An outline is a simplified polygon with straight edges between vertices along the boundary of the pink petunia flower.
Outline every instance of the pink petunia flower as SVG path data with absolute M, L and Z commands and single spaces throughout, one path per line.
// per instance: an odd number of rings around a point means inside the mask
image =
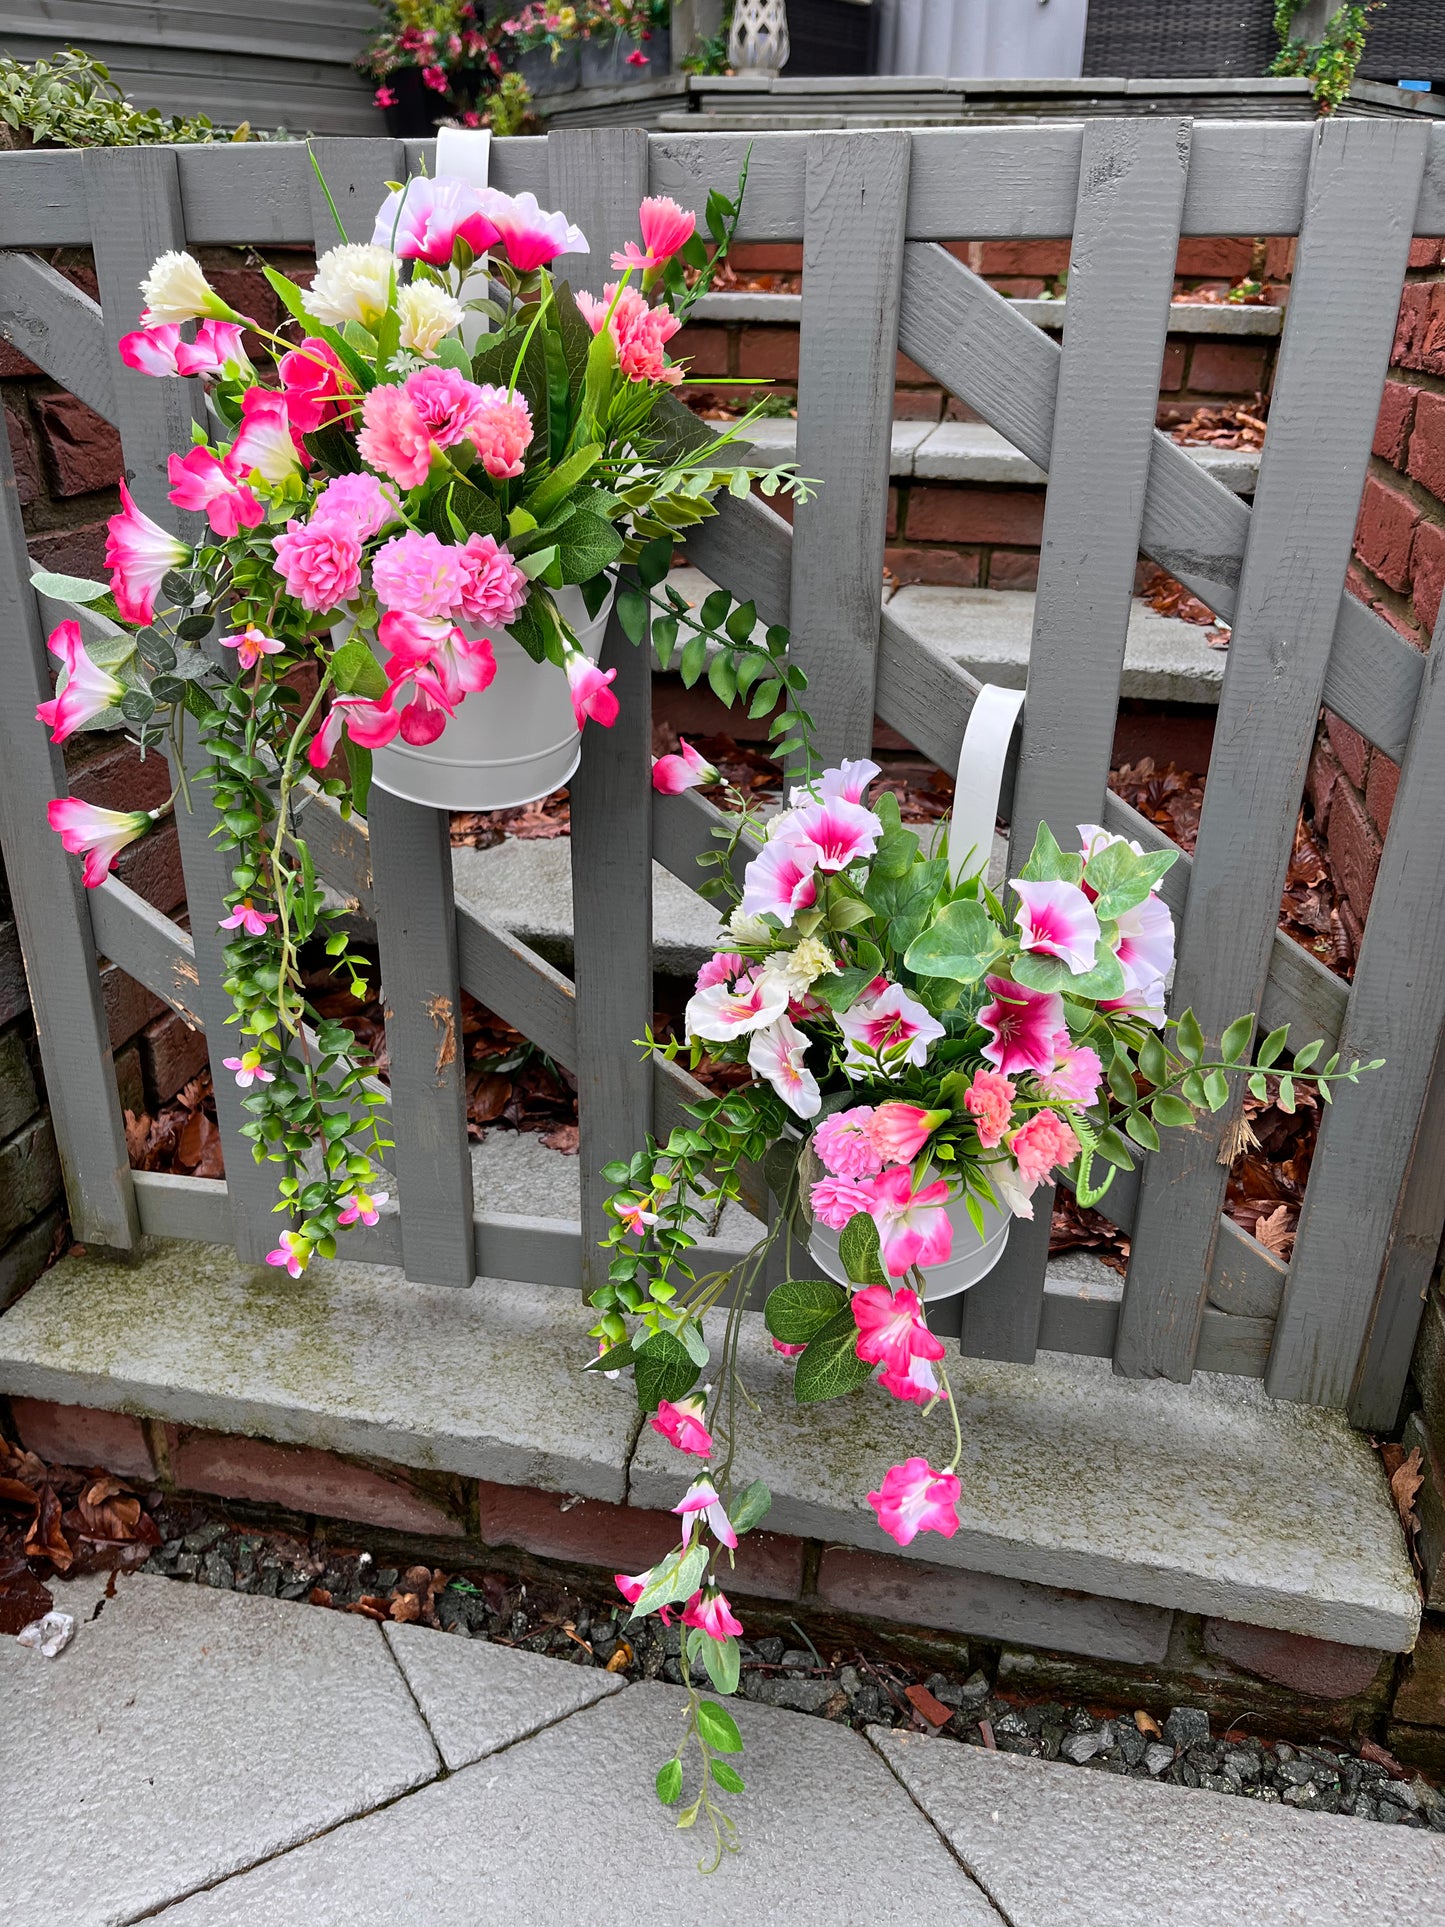
M 748 1064 L 755 1073 L 768 1081 L 781 1099 L 799 1117 L 807 1118 L 816 1115 L 821 1106 L 821 1092 L 816 1079 L 804 1062 L 808 1041 L 784 1013 L 771 1025 L 754 1033 L 748 1049 Z
M 530 191 L 513 197 L 491 188 L 480 192 L 482 211 L 493 226 L 513 268 L 520 272 L 530 272 L 553 261 L 558 255 L 591 251 L 581 230 L 570 223 L 564 213 L 543 211 Z
M 223 1058 L 223 1066 L 234 1073 L 236 1085 L 241 1088 L 248 1088 L 254 1083 L 264 1084 L 275 1081 L 274 1074 L 263 1068 L 261 1061 L 261 1052 L 253 1049 L 240 1056 Z
M 869 1211 L 877 1225 L 884 1268 L 890 1277 L 901 1277 L 914 1265 L 924 1268 L 947 1263 L 952 1254 L 952 1227 L 947 1210 L 949 1184 L 941 1179 L 914 1192 L 911 1171 L 905 1167 L 892 1167 L 871 1180 L 872 1200 Z
M 830 1114 L 815 1130 L 813 1141 L 818 1155 L 828 1172 L 836 1176 L 855 1178 L 873 1175 L 882 1168 L 883 1157 L 870 1132 L 874 1109 L 870 1106 L 857 1106 Z
M 650 1421 L 651 1428 L 679 1450 L 698 1456 L 707 1457 L 712 1451 L 712 1438 L 703 1421 L 705 1406 L 701 1398 L 692 1397 L 677 1401 L 662 1400 Z
M 175 353 L 177 371 L 182 377 L 228 374 L 242 379 L 255 373 L 244 348 L 242 324 L 211 318 L 202 321 L 197 330 L 194 343 L 178 342 Z
M 492 626 L 504 626 L 513 621 L 529 593 L 528 579 L 517 566 L 510 552 L 493 537 L 473 532 L 459 551 L 464 574 L 461 603 L 462 612 L 472 622 Z
M 671 197 L 647 197 L 640 203 L 639 224 L 643 241 L 642 249 L 629 240 L 621 251 L 611 255 L 611 266 L 616 270 L 635 268 L 646 270 L 660 266 L 686 244 L 696 228 L 696 213 L 681 208 Z
M 1114 844 L 1125 844 L 1134 854 L 1143 856 L 1144 852 L 1142 844 L 1114 833 L 1110 833 L 1101 826 L 1094 824 L 1078 824 L 1077 828 L 1080 838 L 1081 852 L 1086 864 L 1102 849 Z
M 785 1015 L 788 999 L 785 987 L 755 967 L 731 982 L 722 980 L 694 995 L 687 1004 L 684 1021 L 687 1036 L 721 1043 L 765 1028 Z
M 716 954 L 700 967 L 695 982 L 695 991 L 700 992 L 719 984 L 727 984 L 748 967 L 747 960 L 738 953 L 721 952 Z
M 682 1614 L 682 1624 L 700 1629 L 716 1640 L 739 1636 L 744 1632 L 741 1622 L 735 1617 L 725 1594 L 709 1590 L 695 1595 L 687 1604 Z
M 565 668 L 569 684 L 574 714 L 579 730 L 590 720 L 609 728 L 615 723 L 619 712 L 619 704 L 610 687 L 617 674 L 616 668 L 603 672 L 598 665 L 579 652 L 569 651 L 566 657 Z
M 385 543 L 372 560 L 372 583 L 379 601 L 388 609 L 424 617 L 450 617 L 460 608 L 466 575 L 460 551 L 455 545 L 445 544 L 434 534 L 409 530 Z
M 682 1516 L 685 1522 L 685 1539 L 690 1539 L 699 1513 L 717 1539 L 727 1548 L 736 1549 L 737 1535 L 713 1483 L 708 1477 L 704 1476 L 696 1480 L 689 1488 L 682 1501 L 671 1510 L 676 1514 Z
M 299 347 L 280 356 L 277 367 L 290 426 L 296 434 L 311 434 L 333 420 L 346 418 L 348 406 L 359 393 L 332 346 L 320 338 L 307 336 Z
M 85 854 L 81 880 L 87 888 L 96 888 L 103 882 L 121 850 L 147 833 L 153 826 L 152 816 L 146 811 L 116 812 L 93 805 L 74 797 L 52 799 L 46 808 L 49 826 L 61 835 L 63 847 L 72 854 Z
M 312 520 L 342 521 L 352 528 L 362 543 L 399 518 L 400 511 L 395 492 L 370 472 L 356 472 L 337 476 L 328 482 L 312 504 Z
M 1015 1084 L 998 1072 L 979 1069 L 964 1096 L 965 1109 L 975 1118 L 980 1148 L 991 1149 L 1001 1143 L 1012 1117 L 1012 1107 L 1016 1092 Z
M 840 871 L 853 862 L 873 855 L 882 831 L 881 821 L 875 814 L 858 804 L 839 799 L 808 804 L 792 812 L 786 833 L 789 840 L 808 845 L 814 854 L 816 867 L 830 873 Z
M 930 1045 L 944 1034 L 944 1027 L 919 1003 L 896 984 L 889 984 L 875 998 L 866 994 L 838 1018 L 839 1028 L 849 1042 L 843 1069 L 862 1068 L 892 1074 L 906 1064 L 920 1067 L 926 1062 Z
M 1165 980 L 1174 964 L 1175 950 L 1174 921 L 1169 908 L 1157 894 L 1151 892 L 1144 901 L 1124 912 L 1118 919 L 1118 939 L 1114 948 L 1129 990 L 1140 990 Z
M 480 191 L 456 176 L 415 176 L 389 194 L 377 214 L 371 245 L 388 248 L 400 258 L 419 260 L 438 267 L 451 264 L 458 239 L 464 240 L 474 256 L 480 256 L 498 241 L 498 231 L 483 211 Z
M 156 595 L 165 574 L 191 561 L 192 550 L 138 509 L 123 478 L 119 485 L 123 508 L 107 521 L 106 567 L 111 571 L 111 589 L 121 617 L 130 623 L 147 624 L 153 620 Z
M 293 428 L 284 394 L 254 386 L 241 396 L 242 423 L 226 457 L 226 469 L 239 480 L 258 473 L 271 484 L 279 484 L 309 465 L 311 459 Z
M 316 612 L 333 609 L 350 600 L 360 588 L 362 545 L 350 523 L 325 517 L 304 524 L 292 520 L 284 533 L 271 538 L 278 565 L 288 593 L 300 601 L 303 607 Z
M 945 1355 L 945 1344 L 929 1330 L 916 1292 L 902 1287 L 896 1291 L 876 1285 L 854 1293 L 850 1306 L 858 1332 L 855 1351 L 862 1361 L 883 1366 L 893 1373 L 906 1374 L 914 1357 L 934 1362 Z
M 929 1110 L 917 1105 L 895 1101 L 887 1101 L 876 1108 L 868 1129 L 869 1137 L 884 1163 L 911 1164 L 931 1135 L 952 1113 L 947 1109 Z
M 1046 1179 L 1055 1166 L 1066 1166 L 1077 1156 L 1080 1148 L 1079 1141 L 1072 1128 L 1052 1110 L 1046 1109 L 1033 1115 L 1009 1138 L 1009 1148 L 1017 1165 L 1022 1182 L 1031 1189 Z
M 370 390 L 362 401 L 362 426 L 356 442 L 358 454 L 369 465 L 405 489 L 417 488 L 427 478 L 432 458 L 432 437 L 416 405 L 401 386 L 383 385 Z
M 168 322 L 149 329 L 143 328 L 120 338 L 117 348 L 124 365 L 136 371 L 155 377 L 173 377 L 178 374 L 177 351 L 183 345 L 179 325 Z
M 297 1233 L 287 1230 L 280 1233 L 278 1247 L 266 1254 L 265 1262 L 269 1265 L 286 1269 L 291 1279 L 299 1278 L 307 1267 L 311 1253 L 311 1245 Z
M 196 445 L 183 457 L 175 452 L 168 456 L 169 499 L 184 511 L 203 511 L 213 532 L 224 539 L 233 538 L 241 528 L 254 528 L 263 520 L 264 509 L 248 484 L 239 480 L 208 446 Z
M 235 908 L 230 916 L 219 921 L 219 929 L 243 929 L 247 935 L 255 937 L 263 936 L 268 925 L 277 921 L 277 914 L 257 910 L 250 899 L 246 898 Z
M 855 1215 L 872 1211 L 873 1195 L 868 1180 L 834 1176 L 815 1181 L 810 1192 L 810 1205 L 815 1218 L 830 1229 L 841 1232 Z
M 1090 1047 L 1073 1045 L 1066 1030 L 1055 1037 L 1055 1059 L 1052 1069 L 1037 1074 L 1036 1087 L 1040 1095 L 1056 1100 L 1088 1106 L 1093 1103 L 1098 1093 L 1103 1074 L 1101 1060 Z
M 373 1226 L 379 1221 L 380 1209 L 389 1199 L 389 1193 L 384 1191 L 370 1194 L 360 1189 L 350 1194 L 345 1208 L 338 1215 L 338 1224 L 348 1226 L 359 1221 L 368 1226 Z
M 961 1495 L 961 1484 L 954 1474 L 935 1472 L 923 1457 L 912 1457 L 888 1470 L 879 1491 L 866 1495 L 877 1516 L 880 1527 L 902 1546 L 910 1545 L 920 1531 L 935 1531 L 950 1539 L 958 1527 L 956 1507 Z
M 1062 880 L 1038 881 L 1011 879 L 1011 886 L 1021 901 L 1014 918 L 1020 927 L 1022 947 L 1027 951 L 1063 960 L 1073 975 L 1086 974 L 1093 966 L 1101 933 L 1098 918 L 1081 888 Z
M 685 739 L 679 738 L 679 753 L 664 755 L 654 761 L 652 771 L 652 787 L 661 794 L 677 794 L 718 781 L 719 772 Z
M 509 394 L 505 388 L 491 384 L 480 387 L 478 404 L 470 418 L 466 434 L 477 450 L 487 475 L 499 479 L 515 478 L 523 473 L 523 456 L 533 439 L 534 432 L 529 405 L 520 393 Z
M 893 1397 L 927 1407 L 942 1395 L 942 1387 L 929 1359 L 914 1355 L 902 1371 L 885 1368 L 879 1375 L 877 1384 Z
M 50 652 L 61 659 L 61 679 L 56 697 L 37 706 L 36 719 L 51 729 L 51 742 L 61 744 L 81 725 L 119 703 L 126 691 L 121 683 L 93 662 L 84 648 L 80 624 L 74 620 L 63 621 L 50 633 L 47 643 Z
M 1062 997 L 1057 993 L 1036 991 L 1002 977 L 986 976 L 985 986 L 995 1000 L 978 1011 L 978 1023 L 989 1035 L 991 1041 L 982 1048 L 983 1058 L 1008 1077 L 1027 1071 L 1047 1071 L 1054 1063 L 1054 1038 L 1059 1030 L 1065 1028 Z

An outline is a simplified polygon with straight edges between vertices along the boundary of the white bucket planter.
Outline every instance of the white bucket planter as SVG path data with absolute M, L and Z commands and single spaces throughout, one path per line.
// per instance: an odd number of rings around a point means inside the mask
M 490 641 L 496 664 L 495 678 L 485 690 L 466 694 L 436 742 L 415 747 L 398 738 L 373 752 L 373 782 L 382 789 L 407 801 L 446 810 L 490 810 L 515 807 L 541 799 L 566 784 L 579 766 L 581 741 L 565 672 L 550 662 L 535 663 L 505 630 L 462 626 L 466 634 Z M 556 592 L 557 604 L 585 653 L 596 659 L 612 602 L 611 593 L 595 618 L 588 619 L 580 588 L 568 587 Z
M 1012 1221 L 1011 1215 L 983 1203 L 984 1235 L 981 1239 L 969 1215 L 962 1197 L 948 1205 L 948 1214 L 953 1230 L 953 1255 L 947 1263 L 923 1270 L 925 1302 L 933 1302 L 960 1294 L 982 1280 L 996 1266 L 1004 1254 Z M 839 1253 L 840 1235 L 815 1219 L 809 1242 L 809 1252 L 827 1277 L 844 1286 L 850 1283 Z M 895 1288 L 905 1281 L 893 1280 Z

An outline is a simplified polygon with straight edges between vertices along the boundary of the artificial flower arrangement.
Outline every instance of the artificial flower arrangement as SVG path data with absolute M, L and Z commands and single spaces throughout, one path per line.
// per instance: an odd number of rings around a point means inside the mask
M 794 1396 L 801 1405 L 876 1387 L 927 1412 L 942 1402 L 952 1420 L 954 1454 L 939 1468 L 919 1454 L 885 1469 L 868 1499 L 882 1531 L 905 1548 L 921 1533 L 957 1531 L 962 1436 L 940 1340 L 928 1327 L 927 1299 L 960 1288 L 950 1275 L 964 1246 L 964 1287 L 997 1262 L 1012 1216 L 1033 1217 L 1032 1193 L 1055 1172 L 1067 1173 L 1081 1204 L 1096 1204 L 1139 1149 L 1157 1150 L 1160 1133 L 1225 1106 L 1236 1073 L 1261 1098 L 1287 1044 L 1287 1026 L 1270 1033 L 1249 1062 L 1253 1017 L 1232 1022 L 1212 1053 L 1192 1013 L 1167 1018 L 1164 994 L 1174 958 L 1173 917 L 1155 887 L 1176 858 L 1082 824 L 1078 849 L 1063 849 L 1045 825 L 1004 900 L 987 886 L 977 853 L 926 847 L 887 791 L 868 801 L 879 767 L 866 759 L 806 779 L 771 820 L 750 817 L 740 795 L 708 888 L 732 902 L 726 946 L 702 967 L 684 1021 L 691 1054 L 749 1067 L 756 1081 L 689 1107 L 690 1122 L 611 1167 L 610 1280 L 592 1295 L 598 1355 L 586 1368 L 613 1376 L 628 1367 L 651 1428 L 701 1465 L 677 1505 L 680 1543 L 650 1570 L 615 1581 L 636 1615 L 680 1613 L 689 1708 L 678 1749 L 655 1783 L 665 1805 L 682 1799 L 687 1744 L 699 1747 L 701 1780 L 678 1825 L 710 1822 L 717 1856 L 736 1845 L 734 1824 L 715 1796 L 741 1790 L 737 1724 L 693 1683 L 695 1666 L 725 1695 L 739 1684 L 738 1622 L 723 1587 L 739 1536 L 766 1517 L 771 1497 L 760 1480 L 739 1489 L 732 1474 L 748 1396 L 736 1374 L 740 1313 L 775 1243 L 784 1243 L 786 1278 L 765 1301 L 774 1349 L 795 1360 Z M 725 1201 L 743 1199 L 747 1167 L 760 1165 L 779 1206 L 772 1228 L 732 1271 L 699 1271 L 694 1250 Z M 1310 1082 L 1328 1102 L 1332 1083 L 1379 1066 L 1340 1062 L 1314 1042 L 1278 1074 L 1276 1102 L 1292 1110 L 1297 1082 Z M 686 744 L 654 767 L 657 788 L 676 792 L 717 776 Z M 720 1345 L 704 1318 L 727 1307 Z M 737 888 L 733 857 L 752 853 Z M 648 1046 L 675 1058 L 681 1043 Z
M 165 745 L 184 772 L 186 729 L 199 729 L 219 846 L 231 854 L 226 985 L 241 1038 L 223 1064 L 244 1091 L 255 1158 L 280 1164 L 277 1210 L 287 1223 L 267 1261 L 298 1277 L 313 1253 L 333 1256 L 343 1226 L 377 1222 L 384 1094 L 366 1086 L 369 1066 L 348 1028 L 308 1004 L 302 952 L 322 949 L 360 998 L 367 966 L 326 908 L 298 813 L 307 781 L 346 811 L 365 812 L 373 752 L 391 743 L 433 744 L 465 703 L 485 702 L 503 636 L 569 689 L 576 727 L 616 720 L 612 678 L 582 651 L 558 598 L 578 594 L 593 618 L 622 578 L 616 612 L 629 639 L 671 650 L 686 630 L 689 673 L 710 646 L 733 687 L 791 695 L 805 684 L 780 628 L 755 642 L 753 609 L 722 593 L 696 612 L 664 581 L 676 541 L 714 509 L 718 490 L 809 493 L 790 466 L 758 466 L 692 418 L 673 395 L 684 374 L 666 348 L 728 251 L 746 174 L 735 201 L 715 192 L 707 206 L 711 258 L 689 213 L 663 198 L 643 201 L 637 241 L 612 258 L 618 277 L 598 299 L 555 281 L 547 264 L 588 244 L 563 213 L 451 178 L 397 184 L 378 214 L 372 243 L 342 245 L 321 256 L 309 289 L 266 269 L 299 337 L 285 340 L 227 306 L 189 254 L 165 253 L 144 280 L 142 326 L 119 343 L 125 364 L 152 377 L 203 377 L 210 419 L 169 462 L 170 501 L 209 524 L 193 546 L 144 515 L 122 482 L 123 509 L 109 521 L 107 585 L 37 572 L 35 588 L 90 615 L 60 623 L 48 641 L 61 666 L 57 695 L 38 710 L 56 743 L 78 730 L 130 726 L 146 754 Z M 97 887 L 120 852 L 175 806 L 116 812 L 68 796 L 49 805 L 49 820 Z M 246 332 L 270 345 L 276 385 L 262 382 L 246 353 Z M 492 326 L 469 351 L 460 329 L 477 314 Z M 771 727 L 796 742 L 787 704 Z
M 437 97 L 439 109 L 453 114 L 465 125 L 478 125 L 477 99 L 502 73 L 502 62 L 473 0 L 376 0 L 384 17 L 355 64 L 376 83 L 375 103 L 384 110 L 398 107 L 397 79 L 403 74 L 418 73 L 422 86 Z

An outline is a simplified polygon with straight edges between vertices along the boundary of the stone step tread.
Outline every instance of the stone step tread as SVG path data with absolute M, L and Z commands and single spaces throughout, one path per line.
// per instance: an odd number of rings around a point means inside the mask
M 1268 304 L 1185 302 L 1171 302 L 1169 332 L 1235 336 L 1274 336 L 1282 333 L 1284 306 Z M 759 291 L 716 291 L 703 296 L 690 311 L 698 320 L 764 322 L 798 326 L 802 316 L 802 294 Z M 1010 298 L 1010 305 L 1034 325 L 1054 332 L 1063 329 L 1068 301 L 1037 298 Z
M 69 1255 L 0 1319 L 0 1392 L 108 1409 L 393 1460 L 403 1464 L 656 1508 L 673 1506 L 686 1468 L 646 1427 L 637 1446 L 630 1390 L 579 1370 L 589 1318 L 573 1294 L 490 1280 L 462 1292 L 411 1286 L 393 1269 L 319 1263 L 296 1284 L 219 1248 L 167 1242 L 132 1265 Z M 929 1563 L 1246 1622 L 1384 1650 L 1408 1650 L 1418 1627 L 1420 1601 L 1388 1490 L 1372 1450 L 1336 1413 L 1272 1402 L 1255 1382 L 1198 1374 L 1193 1386 L 1114 1378 L 1106 1362 L 1044 1354 L 1032 1367 L 965 1359 L 954 1366 L 963 1430 L 961 1527 L 952 1540 L 928 1533 L 910 1552 Z M 744 1319 L 743 1374 L 761 1406 L 740 1445 L 740 1477 L 765 1477 L 775 1496 L 771 1527 L 832 1543 L 891 1553 L 865 1500 L 891 1462 L 921 1453 L 942 1464 L 953 1450 L 946 1413 L 921 1414 L 872 1391 L 803 1412 L 793 1404 L 788 1374 L 755 1314 Z

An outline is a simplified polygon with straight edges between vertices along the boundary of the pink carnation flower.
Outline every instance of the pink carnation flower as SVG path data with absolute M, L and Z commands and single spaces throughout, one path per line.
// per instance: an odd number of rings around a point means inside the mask
M 811 1186 L 810 1201 L 813 1216 L 830 1230 L 841 1232 L 855 1215 L 869 1212 L 872 1204 L 872 1193 L 867 1184 L 851 1178 L 833 1176 L 819 1180 Z
M 658 381 L 673 385 L 682 380 L 683 369 L 666 366 L 664 347 L 683 324 L 667 307 L 651 307 L 639 289 L 624 286 L 618 293 L 619 283 L 605 286 L 601 300 L 582 291 L 577 294 L 577 304 L 595 335 L 600 333 L 605 322 L 617 353 L 619 369 L 629 381 Z
M 701 992 L 715 985 L 730 983 L 748 967 L 746 958 L 737 953 L 724 953 L 716 954 L 699 968 L 695 983 L 695 992 Z
M 826 1169 L 835 1176 L 856 1178 L 873 1175 L 882 1169 L 884 1159 L 870 1131 L 874 1114 L 872 1106 L 860 1106 L 833 1113 L 818 1126 L 814 1134 L 814 1146 Z
M 459 549 L 443 542 L 434 534 L 407 531 L 384 544 L 372 561 L 372 582 L 379 601 L 387 608 L 427 617 L 450 617 L 461 605 L 466 573 Z
M 1053 1110 L 1043 1110 L 1033 1116 L 1012 1135 L 1009 1144 L 1023 1183 L 1032 1189 L 1045 1179 L 1054 1167 L 1068 1165 L 1079 1152 L 1079 1142 L 1073 1130 Z
M 363 460 L 405 489 L 417 488 L 428 476 L 432 453 L 431 435 L 421 413 L 402 387 L 388 384 L 369 390 L 362 403 L 362 427 L 357 437 L 357 450 Z
M 866 1495 L 877 1516 L 880 1527 L 902 1546 L 908 1546 L 920 1531 L 935 1531 L 950 1539 L 958 1527 L 956 1507 L 961 1495 L 961 1483 L 954 1474 L 935 1472 L 923 1457 L 912 1457 L 888 1470 L 879 1491 Z
M 964 1097 L 965 1108 L 975 1119 L 980 1146 L 985 1149 L 995 1148 L 1001 1142 L 1011 1119 L 1016 1086 L 999 1072 L 980 1069 L 976 1074 Z
M 399 506 L 394 492 L 371 473 L 357 472 L 337 476 L 327 483 L 313 504 L 313 519 L 341 520 L 352 526 L 363 543 L 399 517 Z
M 361 543 L 352 524 L 324 517 L 306 524 L 290 521 L 286 532 L 271 539 L 288 594 L 297 598 L 305 609 L 326 612 L 350 600 L 360 588 L 361 564 Z
M 505 390 L 484 390 L 450 367 L 433 365 L 415 371 L 407 376 L 403 386 L 405 395 L 417 412 L 432 441 L 442 448 L 450 447 L 470 436 L 486 410 L 484 399 L 488 392 L 505 397 Z
M 868 1128 L 869 1138 L 885 1164 L 910 1164 L 933 1133 L 952 1113 L 947 1109 L 929 1110 L 917 1105 L 896 1101 L 887 1101 L 876 1108 Z
M 1041 1095 L 1057 1101 L 1076 1103 L 1085 1106 L 1092 1104 L 1097 1095 L 1103 1076 L 1101 1061 L 1096 1052 L 1087 1046 L 1073 1046 L 1066 1030 L 1055 1038 L 1055 1061 L 1051 1070 L 1037 1074 L 1036 1087 Z
M 504 626 L 512 621 L 526 599 L 529 589 L 528 580 L 516 565 L 509 551 L 491 536 L 473 532 L 460 552 L 463 569 L 461 611 L 470 621 L 490 626 Z
M 493 478 L 515 478 L 523 473 L 523 455 L 533 439 L 534 432 L 529 405 L 521 394 L 508 395 L 506 388 L 485 384 L 479 391 L 480 404 L 471 417 L 467 435 L 477 449 L 486 473 Z

